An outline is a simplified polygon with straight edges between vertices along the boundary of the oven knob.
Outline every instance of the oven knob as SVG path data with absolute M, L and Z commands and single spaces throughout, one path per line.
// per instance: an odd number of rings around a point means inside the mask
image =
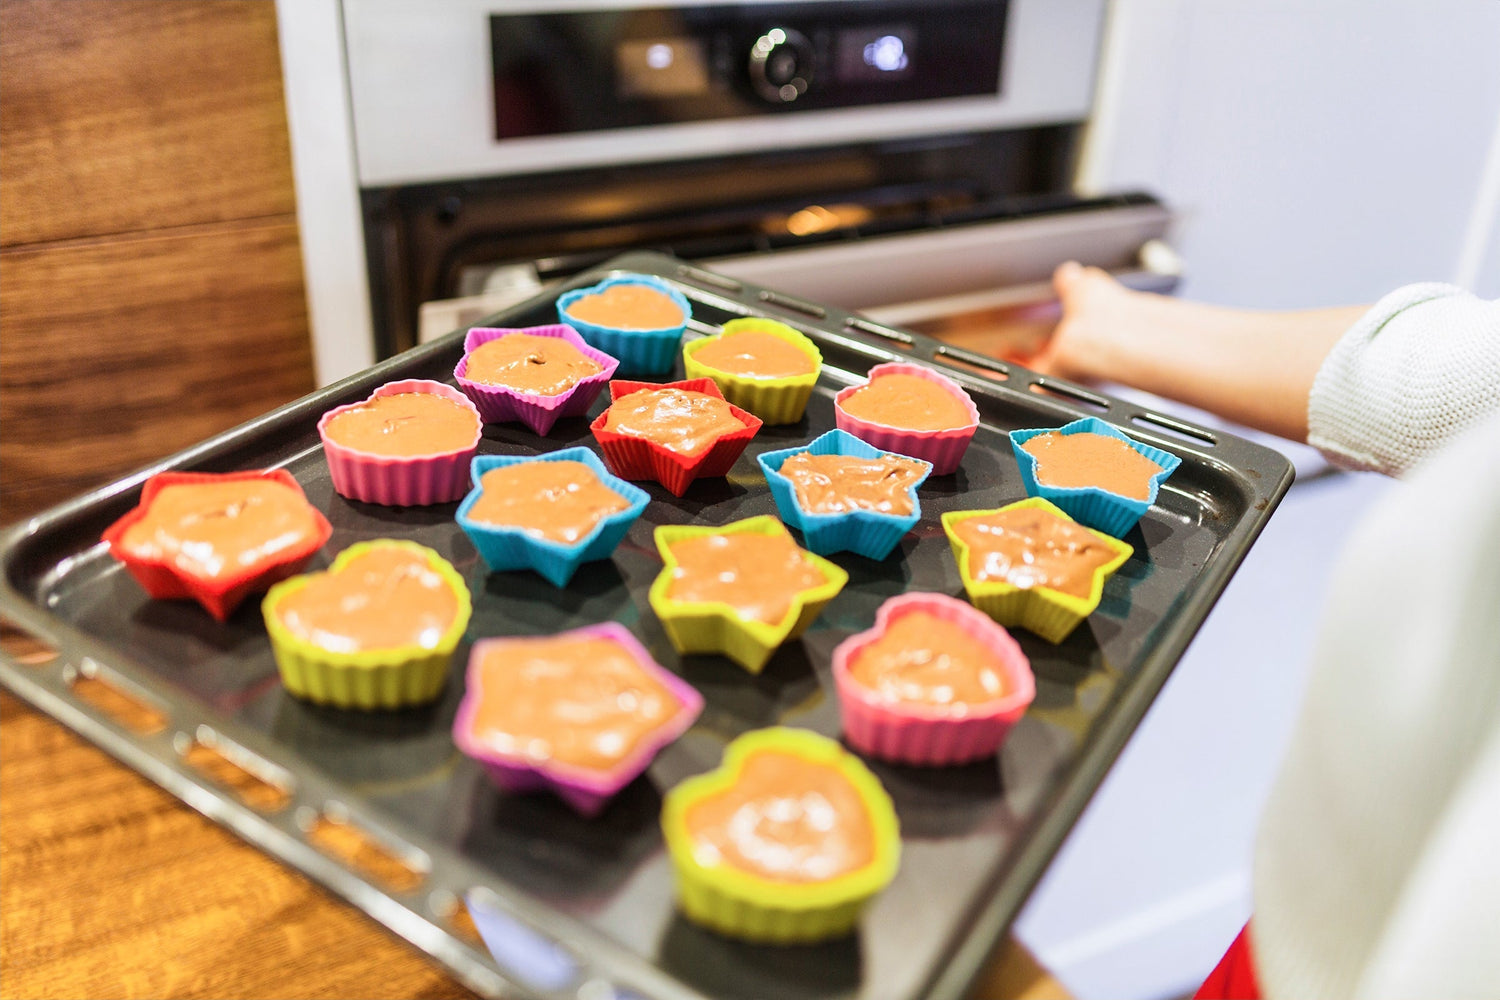
M 751 50 L 749 62 L 749 75 L 755 90 L 766 100 L 778 103 L 789 103 L 795 101 L 807 91 L 812 73 L 814 58 L 812 46 L 806 37 L 795 30 L 777 27 L 769 30 L 757 39 Z

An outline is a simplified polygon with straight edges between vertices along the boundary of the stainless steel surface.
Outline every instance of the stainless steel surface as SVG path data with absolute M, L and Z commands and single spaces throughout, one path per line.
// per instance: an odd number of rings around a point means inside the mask
M 1083 120 L 1089 112 L 1105 5 L 1103 0 L 1011 0 L 1000 93 L 992 98 L 962 98 L 731 120 L 499 141 L 494 136 L 488 19 L 491 13 L 593 9 L 626 11 L 644 6 L 705 6 L 704 0 L 643 4 L 618 0 L 498 2 L 494 0 L 448 0 L 441 4 L 413 4 L 406 0 L 342 0 L 359 181 L 362 187 L 566 170 L 589 166 L 728 155 L 769 149 L 862 142 Z
M 1161 204 L 1132 204 L 1026 218 L 912 231 L 903 234 L 705 261 L 715 271 L 860 312 L 961 295 L 1014 295 L 1013 286 L 1045 284 L 1058 264 L 1072 259 L 1117 272 L 1147 272 L 1141 261 L 1142 247 L 1167 235 L 1172 214 Z

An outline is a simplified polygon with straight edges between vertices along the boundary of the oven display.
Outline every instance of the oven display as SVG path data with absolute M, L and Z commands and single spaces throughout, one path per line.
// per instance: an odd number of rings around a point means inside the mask
M 708 91 L 710 80 L 706 49 L 701 41 L 688 37 L 656 38 L 622 40 L 615 49 L 616 93 L 621 99 L 682 97 L 702 95 Z
M 708 0 L 651 0 L 639 4 L 626 1 L 604 9 L 494 13 L 489 17 L 496 140 L 549 135 L 999 94 L 1008 0 L 813 0 L 718 3 Z
M 861 28 L 844 30 L 838 34 L 836 64 L 837 80 L 842 83 L 894 82 L 909 79 L 916 73 L 915 58 L 916 32 L 909 24 L 877 28 Z

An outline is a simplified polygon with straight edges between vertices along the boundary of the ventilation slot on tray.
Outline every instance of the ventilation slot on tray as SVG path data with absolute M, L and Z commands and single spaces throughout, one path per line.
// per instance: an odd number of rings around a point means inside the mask
M 826 310 L 821 306 L 772 291 L 761 291 L 758 297 L 760 301 L 787 310 L 801 313 L 815 319 L 823 319 L 826 315 Z
M 869 320 L 858 317 L 852 317 L 846 321 L 845 328 L 849 331 L 854 331 L 879 338 L 893 345 L 902 350 L 911 351 L 913 344 L 913 337 L 908 333 L 888 328 Z
M 1048 379 L 1039 379 L 1029 387 L 1032 392 L 1040 395 L 1051 396 L 1082 404 L 1099 412 L 1106 412 L 1110 407 L 1110 402 L 1103 397 L 1077 386 Z
M 1132 418 L 1132 422 L 1138 425 L 1162 432 L 1182 440 L 1216 446 L 1218 440 L 1210 431 L 1161 415 L 1149 412 L 1136 415 Z
M 342 806 L 330 802 L 320 814 L 308 808 L 297 817 L 310 842 L 324 852 L 390 891 L 403 892 L 415 891 L 424 883 L 430 865 L 425 856 L 413 848 L 388 844 L 351 822 Z
M 13 662 L 30 667 L 41 667 L 51 665 L 57 658 L 58 654 L 57 649 L 29 632 L 14 625 L 8 620 L 0 619 L 0 648 Z
M 726 276 L 686 266 L 679 266 L 678 275 L 683 278 L 732 293 L 738 293 L 743 291 L 744 285 L 737 280 Z
M 207 726 L 199 726 L 193 738 L 181 732 L 173 742 L 179 753 L 190 766 L 217 784 L 233 792 L 242 803 L 262 813 L 275 813 L 286 807 L 292 796 L 292 780 L 286 773 L 258 756 L 223 738 Z
M 68 668 L 65 679 L 74 695 L 103 712 L 116 722 L 139 736 L 155 735 L 165 729 L 168 722 L 168 710 L 155 704 L 133 686 L 91 660 L 85 659 L 77 669 Z
M 1010 376 L 1010 370 L 1008 365 L 1000 360 L 961 349 L 944 346 L 937 349 L 935 355 L 945 363 L 958 368 L 975 372 L 993 380 L 1007 380 Z

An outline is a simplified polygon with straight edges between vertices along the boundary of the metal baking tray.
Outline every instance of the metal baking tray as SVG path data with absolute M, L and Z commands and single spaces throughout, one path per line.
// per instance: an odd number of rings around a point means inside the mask
M 574 278 L 571 288 L 623 271 L 659 274 L 692 300 L 691 335 L 705 335 L 736 315 L 768 315 L 801 329 L 821 347 L 826 367 L 802 423 L 762 429 L 727 479 L 696 482 L 680 501 L 651 484 L 652 503 L 609 562 L 590 565 L 563 591 L 528 572 L 489 575 L 453 519 L 455 505 L 401 510 L 347 501 L 333 492 L 314 425 L 321 414 L 395 378 L 452 379 L 463 331 L 412 350 L 8 530 L 0 539 L 0 614 L 58 651 L 51 661 L 0 660 L 3 684 L 214 820 L 326 886 L 421 949 L 482 995 L 561 997 L 925 998 L 961 996 L 1038 879 L 1293 479 L 1290 462 L 1270 449 L 844 312 L 711 273 L 656 253 L 632 253 Z M 1107 584 L 1099 610 L 1058 647 L 1016 631 L 1037 676 L 1037 699 L 994 760 L 942 770 L 871 764 L 893 797 L 905 841 L 899 875 L 866 913 L 858 934 L 824 945 L 777 948 L 736 943 L 689 924 L 676 912 L 657 819 L 664 790 L 717 764 L 725 742 L 745 730 L 781 723 L 839 734 L 828 659 L 838 641 L 870 625 L 880 601 L 909 590 L 963 593 L 938 517 L 947 510 L 996 506 L 1024 495 L 1006 431 L 1061 423 L 1096 414 L 1184 460 L 1130 536 L 1136 554 Z M 192 602 L 150 601 L 100 544 L 100 531 L 135 504 L 146 476 L 168 469 L 223 470 L 284 466 L 332 521 L 334 534 L 312 569 L 358 539 L 402 536 L 436 548 L 466 576 L 476 608 L 442 700 L 424 709 L 378 713 L 339 711 L 301 702 L 281 688 L 255 599 L 219 625 Z M 809 440 L 833 426 L 832 395 L 877 363 L 898 359 L 934 365 L 964 384 L 978 405 L 982 423 L 960 471 L 922 487 L 923 520 L 887 561 L 836 555 L 851 581 L 801 641 L 784 646 L 757 677 L 716 656 L 678 657 L 645 600 L 660 565 L 651 535 L 658 523 L 718 523 L 775 510 L 754 455 Z M 706 696 L 703 716 L 596 820 L 581 820 L 553 797 L 503 795 L 450 741 L 469 641 L 484 636 L 545 633 L 603 620 L 618 620 Z M 322 851 L 308 833 L 324 820 L 351 823 L 416 874 L 393 886 Z M 592 443 L 585 419 L 571 419 L 541 439 L 517 424 L 486 426 L 480 453 L 526 453 Z M 207 744 L 281 791 L 255 807 L 188 761 L 195 744 Z M 157 710 L 164 725 L 142 736 L 80 696 L 79 678 L 98 679 Z M 448 919 L 458 898 L 495 915 L 510 932 L 503 965 Z M 525 326 L 555 322 L 555 290 L 489 319 L 482 325 Z

